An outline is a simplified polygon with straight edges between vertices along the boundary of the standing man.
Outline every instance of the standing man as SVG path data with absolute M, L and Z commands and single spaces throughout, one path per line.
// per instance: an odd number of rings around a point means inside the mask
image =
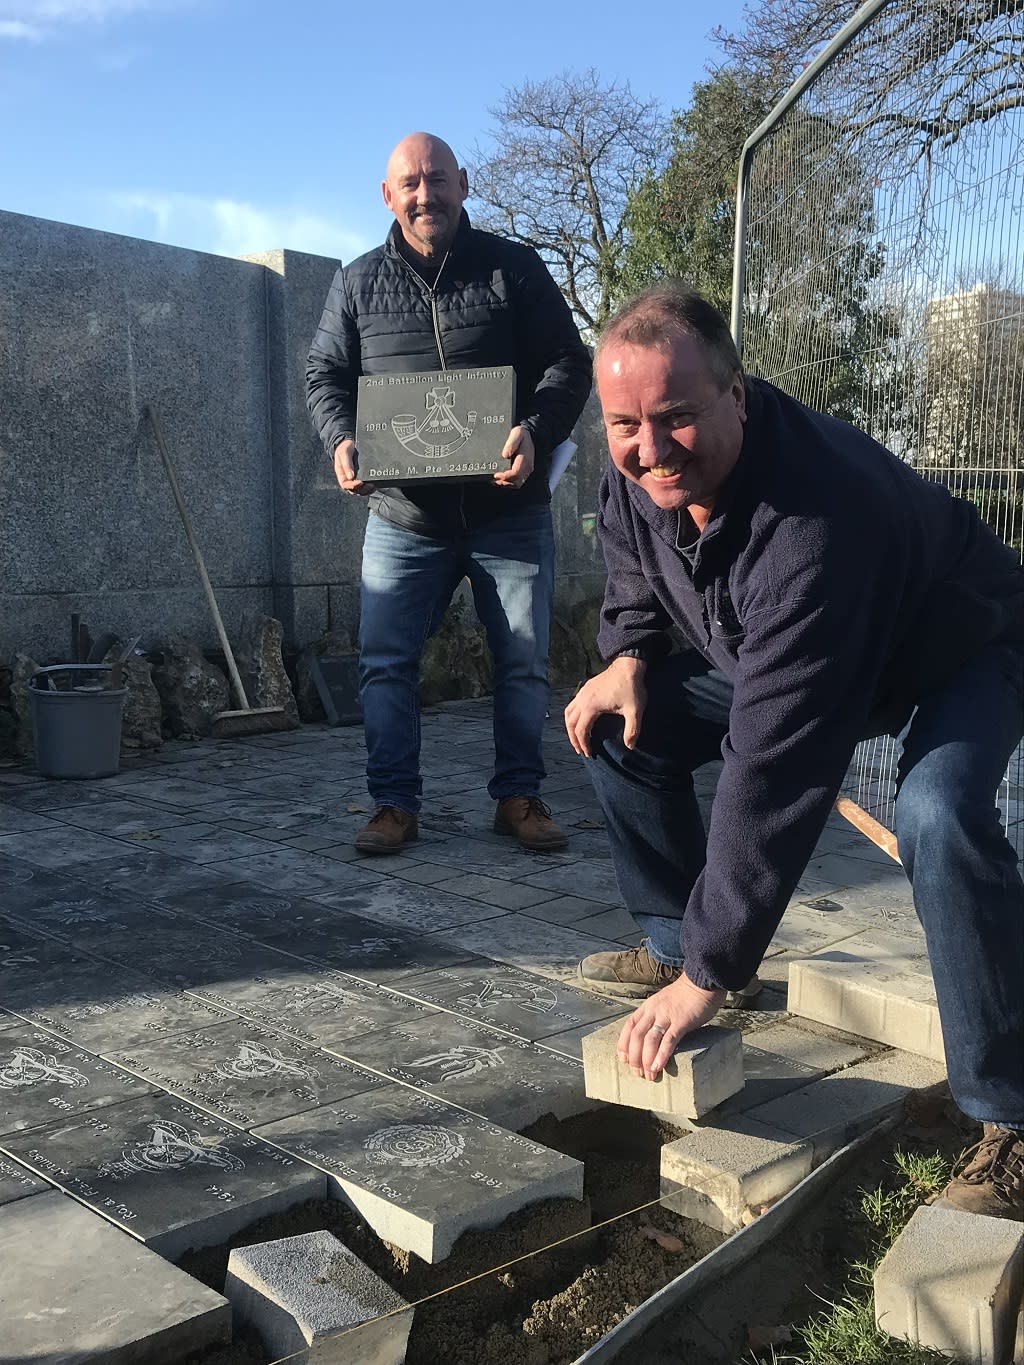
M 964 1112 L 984 1125 L 983 1139 L 943 1195 L 963 1209 L 1024 1220 L 1024 886 L 995 805 L 995 792 L 1024 727 L 1024 569 L 967 502 L 928 482 L 856 428 L 807 408 L 766 382 L 745 378 L 725 322 L 703 299 L 667 283 L 642 294 L 606 325 L 597 350 L 596 373 L 612 461 L 601 489 L 599 530 L 609 575 L 598 642 L 609 667 L 587 683 L 565 712 L 570 741 L 588 763 L 606 818 L 616 872 L 627 906 L 647 937 L 637 949 L 588 956 L 579 969 L 589 986 L 645 1000 L 624 1024 L 618 1051 L 637 1075 L 657 1076 L 683 1036 L 711 1020 L 730 989 L 742 988 L 761 960 L 820 835 L 859 738 L 904 730 L 895 809 L 899 848 L 928 944 L 953 1095 Z M 691 770 L 718 756 L 725 758 L 706 837 L 693 793 Z M 694 650 L 668 658 L 670 624 L 679 628 Z
M 473 228 L 463 208 L 469 182 L 448 144 L 424 132 L 403 138 L 390 156 L 381 192 L 396 220 L 385 244 L 336 272 L 307 365 L 307 403 L 343 491 L 371 498 L 363 550 L 359 638 L 361 698 L 368 754 L 367 779 L 375 811 L 355 842 L 366 853 L 392 853 L 416 838 L 421 794 L 420 770 L 419 667 L 423 646 L 439 625 L 459 581 L 468 576 L 494 659 L 494 772 L 487 790 L 497 803 L 493 827 L 532 851 L 560 849 L 568 842 L 540 796 L 554 556 L 548 477 L 550 452 L 570 434 L 590 391 L 591 360 L 560 291 L 535 251 Z M 509 465 L 490 481 L 379 490 L 360 479 L 354 439 L 359 375 L 513 365 L 517 381 L 517 413 L 502 452 Z

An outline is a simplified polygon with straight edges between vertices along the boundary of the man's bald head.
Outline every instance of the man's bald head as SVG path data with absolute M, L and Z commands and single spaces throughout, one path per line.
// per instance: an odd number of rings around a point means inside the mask
M 468 194 L 468 180 L 465 170 L 460 168 L 452 148 L 440 138 L 426 132 L 414 132 L 402 139 L 393 150 L 388 160 L 386 178 L 381 184 L 385 203 L 395 215 L 406 243 L 415 251 L 429 258 L 444 256 L 453 243 L 459 224 L 463 203 Z

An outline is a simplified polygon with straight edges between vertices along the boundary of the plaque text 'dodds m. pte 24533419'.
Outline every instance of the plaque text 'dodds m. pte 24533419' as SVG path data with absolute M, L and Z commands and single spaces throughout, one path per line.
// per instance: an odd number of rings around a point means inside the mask
M 416 483 L 439 479 L 460 480 L 487 477 L 510 466 L 501 453 L 515 417 L 515 374 L 511 366 L 443 371 L 403 373 L 359 377 L 358 383 L 356 444 L 358 452 L 358 477 L 377 484 Z

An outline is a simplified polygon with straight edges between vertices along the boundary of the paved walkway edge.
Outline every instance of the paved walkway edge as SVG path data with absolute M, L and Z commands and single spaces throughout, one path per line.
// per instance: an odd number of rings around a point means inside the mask
M 652 1327 L 664 1314 L 681 1306 L 713 1284 L 719 1284 L 724 1275 L 744 1264 L 755 1254 L 772 1241 L 824 1193 L 852 1162 L 872 1138 L 895 1127 L 900 1120 L 900 1115 L 894 1115 L 834 1154 L 768 1210 L 647 1300 L 626 1317 L 575 1361 L 573 1365 L 604 1365 L 617 1359 L 624 1348 Z

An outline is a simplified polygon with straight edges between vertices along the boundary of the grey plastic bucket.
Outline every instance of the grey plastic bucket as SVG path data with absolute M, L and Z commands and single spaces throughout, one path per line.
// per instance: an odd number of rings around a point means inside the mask
M 126 689 L 109 687 L 110 665 L 56 665 L 36 671 L 30 679 L 28 688 L 31 706 L 36 766 L 42 776 L 64 779 L 86 779 L 114 775 L 119 768 L 122 716 Z M 52 691 L 48 680 L 58 681 L 60 675 L 66 675 L 72 686 Z

